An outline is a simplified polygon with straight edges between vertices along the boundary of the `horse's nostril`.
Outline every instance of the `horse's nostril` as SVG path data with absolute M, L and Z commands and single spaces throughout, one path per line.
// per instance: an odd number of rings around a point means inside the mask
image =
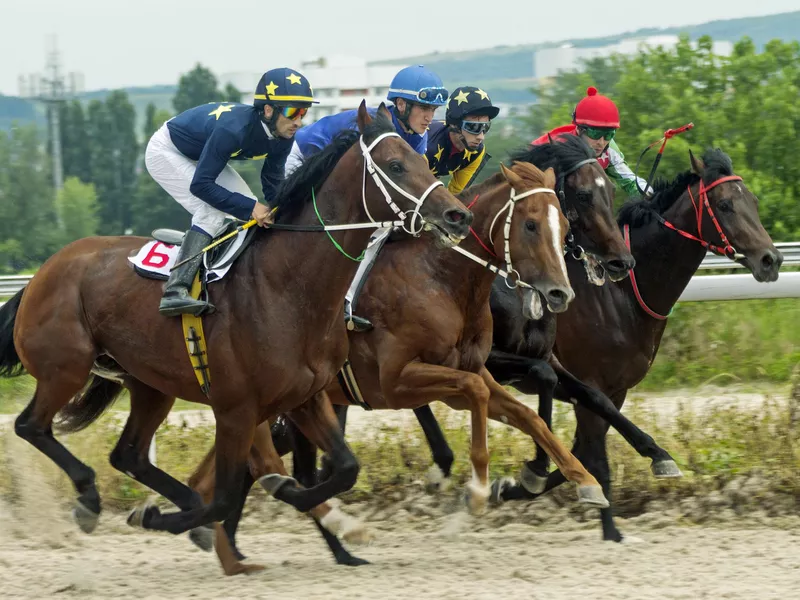
M 617 272 L 621 272 L 631 269 L 625 261 L 618 259 L 612 259 L 606 263 L 607 268 L 612 271 Z
M 547 295 L 549 302 L 555 305 L 561 305 L 567 302 L 567 294 L 562 290 L 558 289 L 554 289 L 547 292 Z
M 777 257 L 771 252 L 767 252 L 762 258 L 761 263 L 764 268 L 771 268 L 775 263 Z
M 472 219 L 472 213 L 459 209 L 451 209 L 444 212 L 444 220 L 450 224 L 460 224 L 465 222 L 468 226 Z

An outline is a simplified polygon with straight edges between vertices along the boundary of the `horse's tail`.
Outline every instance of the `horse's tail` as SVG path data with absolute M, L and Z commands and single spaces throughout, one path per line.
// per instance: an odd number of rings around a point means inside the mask
M 88 386 L 59 411 L 55 425 L 57 431 L 71 433 L 85 429 L 105 412 L 117 398 L 124 388 L 120 383 L 94 375 L 90 381 Z
M 23 374 L 25 371 L 15 346 L 13 336 L 16 318 L 25 288 L 18 292 L 0 308 L 0 377 L 13 377 Z

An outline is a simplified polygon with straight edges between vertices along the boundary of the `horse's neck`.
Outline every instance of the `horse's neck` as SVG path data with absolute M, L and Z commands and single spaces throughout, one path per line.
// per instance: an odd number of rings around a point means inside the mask
M 341 313 L 344 297 L 359 263 L 345 256 L 343 251 L 355 259 L 365 249 L 373 229 L 365 228 L 330 233 L 341 249 L 337 249 L 327 233 L 319 232 L 295 232 L 275 231 L 255 248 L 250 265 L 252 279 L 244 285 L 266 284 L 271 290 L 262 290 L 264 298 L 274 298 L 276 293 L 294 304 L 304 301 L 314 310 L 308 310 L 308 318 L 325 320 Z M 321 188 L 315 191 L 316 210 L 312 202 L 307 203 L 291 221 L 293 225 L 320 226 L 320 216 L 325 225 L 368 222 L 363 207 L 360 185 L 362 180 L 337 174 L 338 167 L 328 178 Z M 377 200 L 373 199 L 371 206 L 377 206 Z
M 635 272 L 636 283 L 643 300 L 653 311 L 666 316 L 684 291 L 706 255 L 706 250 L 698 242 L 688 239 L 663 225 L 654 218 L 646 226 L 630 229 L 631 251 L 636 261 Z M 664 213 L 663 217 L 680 229 L 694 234 L 696 230 L 696 220 L 686 192 Z
M 440 272 L 450 274 L 446 281 L 454 295 L 458 295 L 471 303 L 484 305 L 488 300 L 495 274 L 476 262 L 452 250 L 436 253 L 436 260 L 439 264 Z M 459 245 L 464 249 L 480 258 L 496 265 L 502 261 L 502 254 L 499 259 L 489 254 L 483 245 L 497 253 L 496 246 L 490 239 L 490 229 L 493 219 L 509 199 L 511 189 L 508 183 L 486 191 L 471 208 L 474 216 L 473 227 L 474 234 L 470 233 Z M 496 220 L 492 234 L 495 241 L 503 239 L 503 231 L 506 215 L 505 210 Z

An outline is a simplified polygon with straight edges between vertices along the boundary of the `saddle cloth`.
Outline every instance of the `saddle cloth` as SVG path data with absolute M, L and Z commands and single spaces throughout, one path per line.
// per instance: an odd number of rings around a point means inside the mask
M 183 233 L 175 230 L 167 229 L 158 229 L 153 232 L 153 239 L 149 241 L 134 255 L 128 257 L 136 272 L 143 277 L 153 279 L 166 280 L 169 276 L 171 267 L 175 264 L 180 249 Z M 249 243 L 256 228 L 251 228 L 240 232 L 234 237 L 206 253 L 203 262 L 206 283 L 220 280 L 227 273 L 234 261 L 241 253 Z M 225 235 L 235 229 L 236 224 L 232 223 L 217 237 Z

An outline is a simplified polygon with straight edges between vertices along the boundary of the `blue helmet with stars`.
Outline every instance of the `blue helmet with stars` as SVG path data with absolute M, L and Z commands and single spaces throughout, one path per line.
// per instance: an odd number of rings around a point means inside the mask
M 447 102 L 449 94 L 442 81 L 434 72 L 421 65 L 407 67 L 399 71 L 392 80 L 387 97 L 389 101 L 401 98 L 420 104 L 436 106 L 444 106 Z
M 272 105 L 301 107 L 307 107 L 314 103 L 319 103 L 313 99 L 313 90 L 307 79 L 297 71 L 284 67 L 270 70 L 264 73 L 257 84 L 254 96 L 254 106 L 261 107 L 268 104 Z

